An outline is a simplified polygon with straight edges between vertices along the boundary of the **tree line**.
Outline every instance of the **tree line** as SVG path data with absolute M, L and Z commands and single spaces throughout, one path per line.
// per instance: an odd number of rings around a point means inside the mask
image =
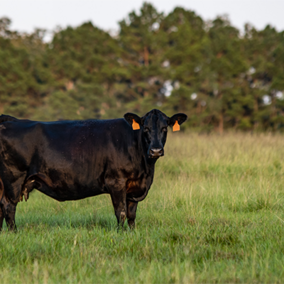
M 103 118 L 118 118 L 128 111 L 142 115 L 155 107 L 171 115 L 177 112 L 185 112 L 189 117 L 186 127 L 193 127 L 205 131 L 217 131 L 221 134 L 224 129 L 231 129 L 251 131 L 276 131 L 284 129 L 284 31 L 279 32 L 269 25 L 262 30 L 258 30 L 247 23 L 243 32 L 232 26 L 228 18 L 222 15 L 211 21 L 205 21 L 193 11 L 178 7 L 168 14 L 160 13 L 151 3 L 144 3 L 138 13 L 133 11 L 119 23 L 119 33 L 112 35 L 88 22 L 76 27 L 54 30 L 52 41 L 44 42 L 45 31 L 37 28 L 31 35 L 11 30 L 11 20 L 7 18 L 0 18 L 0 112 L 22 118 L 41 120 Z

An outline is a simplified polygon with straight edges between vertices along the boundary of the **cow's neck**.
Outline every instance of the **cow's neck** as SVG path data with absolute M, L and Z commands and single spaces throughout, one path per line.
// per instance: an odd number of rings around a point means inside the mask
M 142 138 L 143 138 L 141 134 L 142 133 L 140 133 L 137 140 L 138 144 L 138 148 L 139 154 L 143 154 L 141 156 L 139 155 L 142 159 L 141 165 L 143 170 L 143 177 L 145 184 L 144 192 L 141 196 L 128 198 L 130 200 L 135 202 L 139 202 L 143 200 L 147 195 L 153 181 L 154 175 L 154 170 L 157 159 L 151 159 L 147 157 L 147 154 L 148 146 Z

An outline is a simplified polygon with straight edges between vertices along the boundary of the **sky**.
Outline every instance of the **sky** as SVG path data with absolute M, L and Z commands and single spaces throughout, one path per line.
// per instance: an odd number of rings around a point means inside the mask
M 77 26 L 87 21 L 92 21 L 93 24 L 105 30 L 112 31 L 118 30 L 118 22 L 123 19 L 133 10 L 138 11 L 144 1 L 136 0 L 0 0 L 0 18 L 6 16 L 12 20 L 12 29 L 24 32 L 31 32 L 36 28 L 43 28 L 50 31 L 59 26 L 63 28 L 67 26 Z M 194 11 L 205 20 L 212 20 L 218 15 L 222 15 L 227 14 L 233 26 L 243 30 L 244 24 L 249 23 L 258 29 L 262 29 L 268 24 L 272 25 L 279 31 L 284 30 L 284 0 L 152 0 L 146 2 L 151 2 L 159 12 L 170 13 L 175 7 L 180 6 Z

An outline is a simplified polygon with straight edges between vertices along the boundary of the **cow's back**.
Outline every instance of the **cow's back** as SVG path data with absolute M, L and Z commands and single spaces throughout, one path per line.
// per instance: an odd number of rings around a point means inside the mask
M 74 196 L 66 194 L 71 199 L 83 198 L 92 194 L 91 190 L 99 191 L 104 189 L 104 179 L 106 175 L 113 175 L 114 179 L 118 171 L 131 172 L 140 164 L 138 139 L 136 134 L 124 119 L 115 119 L 113 120 L 60 121 L 59 122 L 11 121 L 4 123 L 5 128 L 0 130 L 1 158 L 0 165 L 0 171 L 8 172 L 10 171 L 14 181 L 25 173 L 26 177 L 32 176 L 39 173 L 46 179 L 46 183 L 58 187 L 58 192 L 61 190 L 78 192 Z M 82 197 L 79 196 L 82 191 Z

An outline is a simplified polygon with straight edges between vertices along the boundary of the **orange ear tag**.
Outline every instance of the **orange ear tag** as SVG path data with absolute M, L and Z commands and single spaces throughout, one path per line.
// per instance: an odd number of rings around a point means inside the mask
M 180 131 L 180 124 L 179 126 L 178 121 L 176 121 L 173 127 L 173 131 Z
M 140 128 L 139 124 L 133 119 L 133 121 L 132 126 L 133 130 L 139 130 Z

